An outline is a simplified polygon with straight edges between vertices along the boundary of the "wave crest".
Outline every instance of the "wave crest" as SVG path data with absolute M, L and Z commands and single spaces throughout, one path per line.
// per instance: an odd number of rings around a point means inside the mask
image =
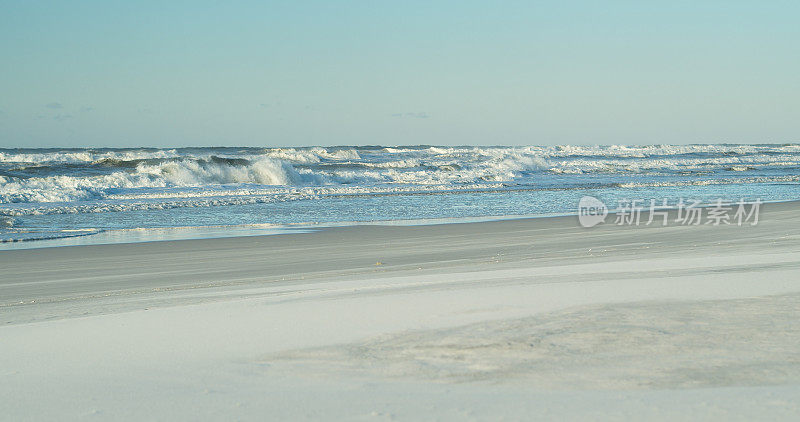
M 266 158 L 262 158 L 252 162 L 245 160 L 233 161 L 212 156 L 208 159 L 172 161 L 155 165 L 140 164 L 136 169 L 137 173 L 156 179 L 162 179 L 168 183 L 177 186 L 199 186 L 211 184 L 232 184 L 249 183 L 267 185 L 295 185 L 303 183 L 303 178 L 291 165 L 283 161 Z

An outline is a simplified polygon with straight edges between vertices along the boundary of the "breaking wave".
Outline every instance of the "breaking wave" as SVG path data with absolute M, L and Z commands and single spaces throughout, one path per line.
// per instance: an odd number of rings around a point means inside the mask
M 313 174 L 301 175 L 288 163 L 267 158 L 262 158 L 255 160 L 212 157 L 198 159 L 188 158 L 155 162 L 151 160 L 139 160 L 132 169 L 129 160 L 114 163 L 114 171 L 107 174 L 81 175 L 56 175 L 40 177 L 17 177 L 6 175 L 0 177 L 0 203 L 37 202 L 65 202 L 79 200 L 107 198 L 111 194 L 122 189 L 199 187 L 211 185 L 246 184 L 273 185 L 287 186 L 321 182 Z M 106 159 L 93 162 L 93 164 L 108 165 Z

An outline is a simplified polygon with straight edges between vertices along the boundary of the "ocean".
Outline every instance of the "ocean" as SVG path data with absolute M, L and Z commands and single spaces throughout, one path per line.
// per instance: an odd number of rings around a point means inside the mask
M 569 214 L 576 212 L 579 198 L 588 195 L 612 204 L 624 199 L 668 199 L 671 204 L 683 198 L 709 202 L 719 198 L 728 201 L 750 200 L 779 201 L 800 198 L 800 144 L 718 145 L 580 146 L 460 146 L 357 146 L 282 148 L 232 147 L 178 148 L 0 149 L 0 248 L 189 238 L 274 233 L 330 225 L 371 224 L 410 224 Z

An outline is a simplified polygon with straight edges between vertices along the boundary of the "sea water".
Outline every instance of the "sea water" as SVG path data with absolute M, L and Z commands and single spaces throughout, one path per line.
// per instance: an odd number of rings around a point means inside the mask
M 247 148 L 0 149 L 0 248 L 13 248 L 12 242 L 25 241 L 26 246 L 53 244 L 53 239 L 72 239 L 72 243 L 113 242 L 278 233 L 281 229 L 370 223 L 393 224 L 470 221 L 483 219 L 566 214 L 574 213 L 581 196 L 591 195 L 612 205 L 623 199 L 676 201 L 681 198 L 710 202 L 720 198 L 727 201 L 751 200 L 776 201 L 800 198 L 800 144 L 715 145 L 451 147 L 435 146 L 355 146 L 288 148 Z

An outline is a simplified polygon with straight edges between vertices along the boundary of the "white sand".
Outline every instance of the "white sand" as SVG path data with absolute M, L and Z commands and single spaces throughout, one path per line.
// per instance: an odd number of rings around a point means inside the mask
M 800 415 L 800 208 L 796 203 L 766 204 L 757 227 L 579 227 L 573 217 L 430 226 L 332 228 L 313 233 L 274 236 L 0 251 L 0 420 L 79 419 L 204 419 L 527 420 L 532 418 L 587 419 L 797 419 Z

